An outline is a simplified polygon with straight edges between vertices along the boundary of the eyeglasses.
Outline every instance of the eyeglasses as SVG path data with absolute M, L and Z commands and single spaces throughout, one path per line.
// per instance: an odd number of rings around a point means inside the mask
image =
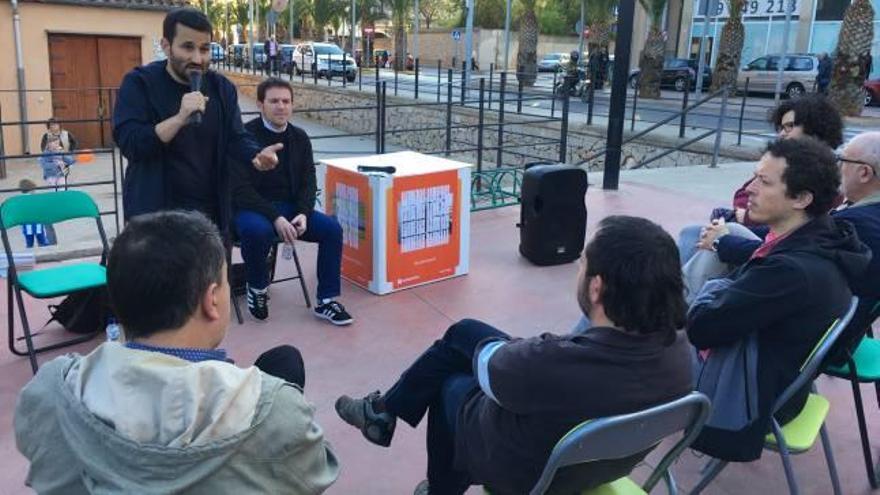
M 851 164 L 868 166 L 872 170 L 876 176 L 880 177 L 880 166 L 867 162 L 859 160 L 851 159 L 845 157 L 839 154 L 836 154 L 836 158 L 838 165 L 842 165 L 844 163 L 849 163 Z
M 786 122 L 781 124 L 776 127 L 776 131 L 778 132 L 785 131 L 786 133 L 790 133 L 798 124 L 793 121 L 789 121 L 791 122 Z
M 860 165 L 865 165 L 871 167 L 873 170 L 874 165 L 870 163 L 864 161 L 852 159 L 847 158 L 837 153 L 836 158 L 838 164 L 847 163 L 855 164 Z

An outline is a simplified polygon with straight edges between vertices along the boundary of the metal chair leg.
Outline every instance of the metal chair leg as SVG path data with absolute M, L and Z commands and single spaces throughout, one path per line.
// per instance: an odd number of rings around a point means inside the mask
M 866 471 L 870 485 L 874 489 L 878 488 L 878 481 L 876 472 L 874 467 L 873 456 L 870 444 L 864 413 L 862 397 L 860 391 L 860 385 L 857 378 L 851 376 L 850 379 L 857 418 Z M 854 374 L 853 366 L 854 364 L 851 358 L 849 364 L 852 373 Z
M 26 314 L 22 295 L 20 289 L 15 286 L 15 293 L 21 321 L 27 348 L 27 351 L 33 374 L 36 374 L 38 369 L 38 365 L 36 357 L 36 352 L 34 348 L 33 342 Z
M 695 487 L 691 490 L 690 495 L 699 495 L 717 476 L 726 466 L 728 462 L 717 459 L 711 459 L 704 467 L 701 471 L 703 476 Z
M 840 484 L 829 436 L 824 422 L 820 429 L 820 432 L 823 449 L 828 467 L 834 495 L 841 495 L 841 491 Z
M 301 267 L 296 249 L 293 249 L 293 258 L 297 272 L 299 281 L 306 303 L 307 308 L 312 308 L 310 299 L 304 280 L 304 278 Z
M 799 488 L 791 466 L 790 453 L 780 427 L 774 418 L 772 421 L 772 427 L 773 433 L 776 439 L 778 449 L 783 465 L 790 494 L 793 495 L 799 495 Z
M 233 293 L 230 295 L 232 304 L 237 321 L 240 325 L 244 323 L 242 313 L 239 304 L 237 296 Z
M 14 316 L 15 308 L 13 300 L 13 289 L 11 281 L 7 280 L 7 312 L 8 334 L 8 345 L 10 350 L 13 354 L 17 354 L 17 351 L 14 345 Z

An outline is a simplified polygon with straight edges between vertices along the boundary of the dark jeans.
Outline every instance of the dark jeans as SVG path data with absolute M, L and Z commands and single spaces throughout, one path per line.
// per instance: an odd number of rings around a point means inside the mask
M 314 210 L 307 218 L 307 230 L 299 239 L 308 242 L 318 243 L 317 273 L 318 284 L 317 291 L 317 299 L 328 299 L 338 297 L 341 292 L 342 229 L 335 217 L 329 216 Z M 269 276 L 266 259 L 273 244 L 279 242 L 274 226 L 265 216 L 250 210 L 238 210 L 235 216 L 236 229 L 241 243 L 241 254 L 245 263 L 247 282 L 252 288 L 263 289 L 269 285 Z M 289 219 L 293 217 L 294 205 L 286 202 L 276 202 L 275 206 L 279 213 Z
M 295 347 L 288 345 L 281 345 L 267 351 L 260 355 L 254 364 L 259 369 L 263 372 L 297 385 L 304 390 L 305 378 L 304 362 L 300 352 Z
M 487 338 L 497 338 L 510 339 L 508 335 L 480 321 L 466 319 L 454 324 L 406 370 L 384 396 L 385 409 L 415 428 L 427 412 L 428 416 L 427 438 L 428 468 L 427 475 L 432 495 L 459 495 L 464 493 L 470 484 L 468 473 L 457 471 L 454 465 L 456 419 L 462 406 L 471 395 L 479 392 L 479 386 L 473 373 L 472 364 L 476 346 Z

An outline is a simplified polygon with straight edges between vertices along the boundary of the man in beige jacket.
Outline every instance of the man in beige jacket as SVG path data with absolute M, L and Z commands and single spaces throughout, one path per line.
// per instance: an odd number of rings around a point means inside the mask
M 313 418 L 314 408 L 303 397 L 304 371 L 300 353 L 291 346 L 277 347 L 261 355 L 254 366 L 244 369 L 233 365 L 220 345 L 229 324 L 230 289 L 227 280 L 224 248 L 215 226 L 200 213 L 171 212 L 143 215 L 132 220 L 113 245 L 107 267 L 108 288 L 114 312 L 122 326 L 126 343 L 105 343 L 86 356 L 67 354 L 45 364 L 19 395 L 14 420 L 17 447 L 31 461 L 26 483 L 40 493 L 273 493 L 321 494 L 338 477 L 338 462 Z

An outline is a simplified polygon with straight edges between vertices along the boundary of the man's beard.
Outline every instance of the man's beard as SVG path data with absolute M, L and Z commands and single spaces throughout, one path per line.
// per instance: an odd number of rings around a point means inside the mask
M 207 69 L 207 63 L 205 66 L 201 66 L 189 63 L 184 59 L 176 57 L 172 54 L 168 61 L 169 66 L 174 74 L 183 81 L 189 82 L 189 72 L 194 71 L 198 71 L 205 72 Z

